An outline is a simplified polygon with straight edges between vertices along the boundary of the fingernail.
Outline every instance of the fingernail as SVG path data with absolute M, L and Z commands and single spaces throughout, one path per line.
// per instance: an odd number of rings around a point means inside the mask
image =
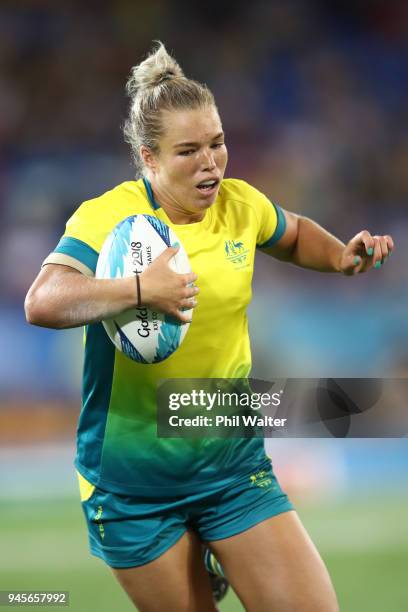
M 358 265 L 360 262 L 361 261 L 359 256 L 355 256 L 354 259 L 354 265 Z
M 385 256 L 383 259 L 382 263 L 384 264 L 387 260 L 388 258 L 388 256 Z
M 393 252 L 391 249 L 388 253 L 388 256 L 391 256 Z
M 367 254 L 370 256 L 374 255 L 373 254 L 373 248 L 371 247 L 367 249 Z
M 379 269 L 381 266 L 381 262 L 379 261 L 377 261 L 374 266 L 375 269 Z
M 173 249 L 174 248 L 178 248 L 180 245 L 180 243 L 178 242 L 176 242 L 172 244 Z

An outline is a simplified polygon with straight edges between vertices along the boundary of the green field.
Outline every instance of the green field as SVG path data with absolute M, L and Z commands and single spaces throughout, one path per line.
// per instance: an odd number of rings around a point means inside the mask
M 110 612 L 115 611 L 126 612 L 134 609 L 103 563 L 88 554 L 86 529 L 80 506 L 74 499 L 66 501 L 42 501 L 0 502 L 0 590 L 70 590 L 70 610 L 77 612 Z M 407 578 L 408 560 L 408 499 L 392 499 L 388 502 L 374 500 L 345 504 L 298 508 L 300 516 L 328 565 L 344 612 L 406 612 L 408 608 L 408 582 Z M 244 609 L 232 593 L 221 606 L 222 612 L 237 612 Z

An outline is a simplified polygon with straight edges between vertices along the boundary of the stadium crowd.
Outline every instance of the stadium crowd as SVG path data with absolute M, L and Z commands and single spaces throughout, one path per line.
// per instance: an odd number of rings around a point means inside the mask
M 138 3 L 126 0 L 54 3 L 50 0 L 23 0 L 17 4 L 4 0 L 0 11 L 0 251 L 3 264 L 0 273 L 0 308 L 3 331 L 28 343 L 32 352 L 25 367 L 35 368 L 35 357 L 44 347 L 44 336 L 25 329 L 22 300 L 43 259 L 52 250 L 63 231 L 66 218 L 83 200 L 99 194 L 121 181 L 132 179 L 134 171 L 121 131 L 127 104 L 123 88 L 131 66 L 139 61 L 154 39 L 160 39 L 182 59 L 186 72 L 211 85 L 223 119 L 230 156 L 229 176 L 243 177 L 286 208 L 310 216 L 345 240 L 366 227 L 373 233 L 393 233 L 399 251 L 390 264 L 357 283 L 293 269 L 261 256 L 255 281 L 258 287 L 251 313 L 270 324 L 252 329 L 255 367 L 266 377 L 274 372 L 296 375 L 316 373 L 323 362 L 347 375 L 357 370 L 381 376 L 387 369 L 398 375 L 408 369 L 407 333 L 404 329 L 406 204 L 408 192 L 407 78 L 408 4 L 402 1 L 313 2 L 300 0 L 207 1 L 204 6 L 184 0 Z M 21 348 L 16 345 L 13 353 L 2 356 L 0 384 L 4 390 L 17 383 L 19 374 L 9 375 Z M 337 362 L 325 358 L 335 348 Z M 279 346 L 279 355 L 271 353 L 271 346 Z M 55 332 L 50 332 L 49 342 L 54 342 Z M 54 367 L 50 351 L 49 368 Z

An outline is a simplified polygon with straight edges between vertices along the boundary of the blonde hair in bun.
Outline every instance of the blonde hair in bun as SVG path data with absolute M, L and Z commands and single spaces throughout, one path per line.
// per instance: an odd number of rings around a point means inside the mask
M 194 109 L 208 106 L 215 105 L 214 96 L 206 85 L 197 82 L 186 77 L 178 63 L 167 51 L 162 42 L 156 40 L 156 45 L 144 61 L 132 68 L 130 77 L 126 85 L 126 90 L 130 98 L 130 105 L 129 114 L 123 129 L 126 142 L 130 144 L 134 161 L 139 174 L 143 174 L 143 165 L 139 151 L 143 144 L 153 152 L 157 153 L 159 149 L 159 142 L 164 130 L 162 122 L 161 111 L 168 110 Z

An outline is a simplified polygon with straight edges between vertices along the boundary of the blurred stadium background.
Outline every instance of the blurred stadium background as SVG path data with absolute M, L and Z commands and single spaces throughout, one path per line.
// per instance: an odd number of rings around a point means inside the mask
M 184 0 L 147 2 L 98 0 L 54 2 L 50 0 L 1 1 L 0 10 L 0 211 L 0 328 L 3 348 L 0 363 L 0 589 L 69 589 L 74 612 L 128 610 L 132 608 L 101 562 L 89 556 L 73 468 L 75 425 L 79 410 L 82 345 L 80 330 L 59 332 L 31 327 L 24 322 L 23 299 L 45 256 L 53 249 L 64 229 L 65 220 L 80 202 L 134 176 L 120 128 L 126 113 L 124 85 L 131 66 L 141 60 L 154 39 L 160 39 L 173 51 L 187 74 L 208 83 L 215 93 L 226 131 L 230 157 L 228 175 L 247 179 L 284 207 L 312 217 L 345 240 L 364 227 L 375 233 L 392 233 L 398 248 L 387 266 L 355 280 L 300 271 L 260 256 L 254 280 L 254 298 L 250 313 L 255 376 L 269 378 L 276 376 L 407 376 L 408 348 L 406 263 L 407 259 L 408 133 L 406 129 L 408 101 L 408 4 L 403 1 L 236 0 L 232 3 L 209 0 L 203 5 Z M 344 612 L 402 612 L 408 609 L 406 570 L 408 563 L 408 446 L 405 440 L 273 440 L 267 445 L 283 485 L 287 488 L 330 569 Z M 221 609 L 226 612 L 243 609 L 231 595 Z

